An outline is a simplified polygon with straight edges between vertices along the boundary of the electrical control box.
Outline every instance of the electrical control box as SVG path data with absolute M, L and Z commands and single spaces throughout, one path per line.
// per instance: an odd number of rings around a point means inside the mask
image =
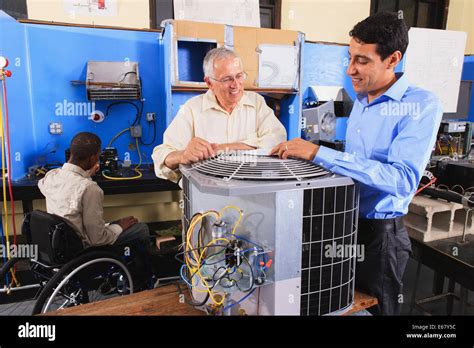
M 130 127 L 130 133 L 133 138 L 141 138 L 142 136 L 142 129 L 141 125 L 136 125 L 138 126 L 134 126 Z

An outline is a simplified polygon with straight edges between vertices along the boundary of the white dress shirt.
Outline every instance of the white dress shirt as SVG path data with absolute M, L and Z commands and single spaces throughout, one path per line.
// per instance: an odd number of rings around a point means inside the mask
M 79 235 L 85 247 L 103 245 L 110 245 L 114 243 L 122 231 L 122 227 L 117 224 L 106 224 L 103 218 L 103 201 L 104 197 L 103 190 L 91 178 L 89 173 L 78 166 L 69 163 L 65 163 L 62 168 L 55 169 L 48 172 L 45 177 L 38 182 L 38 187 L 46 199 L 47 212 L 53 214 L 63 217 L 72 223 Z
M 273 113 L 272 109 L 268 107 L 263 97 L 254 92 L 244 91 L 242 98 L 230 114 L 219 105 L 213 92 L 209 90 L 204 94 L 194 97 L 181 106 L 176 116 L 164 133 L 163 144 L 155 147 L 152 155 L 156 176 L 177 182 L 180 176 L 179 171 L 169 169 L 164 163 L 167 156 L 174 151 L 184 150 L 193 137 L 199 137 L 211 143 L 219 144 L 240 142 L 258 148 L 271 148 L 286 140 L 286 130 Z

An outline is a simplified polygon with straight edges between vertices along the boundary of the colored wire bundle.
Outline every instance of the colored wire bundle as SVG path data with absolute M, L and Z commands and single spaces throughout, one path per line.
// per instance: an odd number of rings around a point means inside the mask
M 6 199 L 6 191 L 8 186 L 9 195 L 11 206 L 11 216 L 14 236 L 13 241 L 13 245 L 16 245 L 16 241 L 17 235 L 16 230 L 14 201 L 12 189 L 12 181 L 11 174 L 12 170 L 11 157 L 11 151 L 9 129 L 8 107 L 6 83 L 5 78 L 5 71 L 0 68 L 0 80 L 2 83 L 3 100 L 4 110 L 0 100 L 0 134 L 2 142 L 2 176 L 3 198 L 3 206 L 5 218 L 4 222 L 5 224 L 5 228 L 2 227 L 1 231 L 2 239 L 2 243 L 6 244 L 7 254 L 8 261 L 11 258 L 8 222 L 9 217 Z M 15 272 L 13 269 L 12 276 L 12 284 L 17 282 L 15 276 Z M 8 165 L 7 169 L 7 173 L 5 173 L 6 164 Z M 6 161 L 5 159 L 5 153 L 7 151 Z M 8 181 L 6 184 L 6 177 Z M 8 282 L 8 275 L 7 277 L 7 284 Z
M 416 196 L 418 194 L 426 188 L 434 184 L 437 180 L 437 179 L 431 172 L 427 171 L 425 171 L 423 175 L 423 177 L 427 177 L 429 180 L 429 182 L 418 189 L 417 190 L 415 193 Z
M 243 217 L 243 212 L 236 206 L 229 205 L 218 211 L 208 211 L 204 213 L 198 213 L 193 216 L 186 234 L 185 249 L 183 253 L 183 264 L 180 270 L 181 278 L 191 290 L 202 293 L 206 293 L 205 299 L 199 302 L 192 301 L 193 305 L 204 305 L 209 298 L 215 306 L 223 305 L 226 310 L 248 298 L 255 289 L 255 284 L 259 284 L 257 278 L 261 280 L 266 278 L 264 269 L 269 265 L 265 261 L 265 251 L 261 246 L 235 234 L 238 227 Z M 237 211 L 239 215 L 232 228 L 231 233 L 224 233 L 217 237 L 208 238 L 210 242 L 204 242 L 203 232 L 206 218 L 212 218 L 217 222 L 221 222 L 224 213 L 230 209 Z M 247 294 L 239 300 L 229 305 L 224 305 L 226 295 L 235 291 L 240 291 Z

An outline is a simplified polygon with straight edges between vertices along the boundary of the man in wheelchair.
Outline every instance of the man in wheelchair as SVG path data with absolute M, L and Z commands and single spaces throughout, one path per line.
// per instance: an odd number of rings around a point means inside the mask
M 87 132 L 82 132 L 75 135 L 70 144 L 70 160 L 60 168 L 49 171 L 44 178 L 39 181 L 38 187 L 46 199 L 47 212 L 64 218 L 73 225 L 85 248 L 96 246 L 113 245 L 125 256 L 132 256 L 134 261 L 132 265 L 134 278 L 143 283 L 153 272 L 152 256 L 153 252 L 148 226 L 143 223 L 139 223 L 135 217 L 129 216 L 111 223 L 105 223 L 103 216 L 103 204 L 104 192 L 92 178 L 99 169 L 99 157 L 101 150 L 101 140 L 97 135 Z M 138 289 L 144 284 L 137 284 Z

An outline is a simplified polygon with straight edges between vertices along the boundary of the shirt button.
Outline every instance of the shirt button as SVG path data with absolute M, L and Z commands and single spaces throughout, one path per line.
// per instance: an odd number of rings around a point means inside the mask
M 354 152 L 351 154 L 356 155 L 356 151 L 352 151 Z
M 368 109 L 370 108 L 366 107 L 365 106 L 364 111 L 368 111 Z
M 357 133 L 360 133 L 360 129 L 357 129 Z

